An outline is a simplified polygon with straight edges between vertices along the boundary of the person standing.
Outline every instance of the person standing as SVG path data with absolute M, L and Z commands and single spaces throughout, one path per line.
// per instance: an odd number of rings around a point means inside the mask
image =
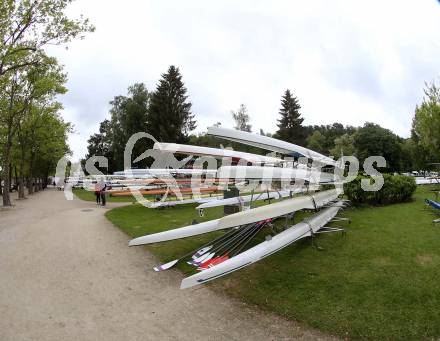
M 100 188 L 100 184 L 97 182 L 95 185 L 95 191 L 94 191 L 96 199 L 96 203 L 98 206 L 101 202 L 100 197 L 101 197 Z
M 102 178 L 100 182 L 100 195 L 101 205 L 104 206 L 106 205 L 106 200 L 105 193 L 107 185 L 103 178 Z

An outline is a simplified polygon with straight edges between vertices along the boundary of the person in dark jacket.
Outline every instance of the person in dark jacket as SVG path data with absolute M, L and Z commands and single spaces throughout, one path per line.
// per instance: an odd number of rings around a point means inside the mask
M 104 179 L 101 179 L 100 184 L 100 195 L 101 205 L 104 206 L 106 205 L 106 198 L 105 193 L 107 186 L 106 181 L 105 183 Z

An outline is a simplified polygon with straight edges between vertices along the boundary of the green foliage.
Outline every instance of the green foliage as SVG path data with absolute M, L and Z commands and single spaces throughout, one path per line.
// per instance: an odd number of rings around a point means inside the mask
M 241 104 L 238 110 L 236 111 L 231 111 L 231 113 L 235 122 L 235 129 L 238 130 L 247 132 L 251 132 L 251 128 L 253 127 L 249 124 L 250 120 L 250 119 L 247 108 L 245 104 Z
M 427 84 L 424 90 L 425 96 L 421 105 L 416 107 L 413 123 L 413 134 L 417 137 L 417 142 L 431 154 L 436 160 L 437 162 L 440 157 L 440 89 L 433 83 Z
M 178 68 L 170 66 L 168 73 L 163 75 L 155 93 L 149 92 L 144 84 L 138 83 L 128 88 L 128 96 L 117 96 L 111 101 L 110 118 L 101 122 L 99 133 L 93 134 L 88 141 L 88 158 L 94 155 L 107 157 L 109 164 L 108 170 L 102 169 L 100 171 L 112 173 L 124 168 L 124 151 L 127 142 L 132 135 L 138 132 L 148 132 L 159 141 L 181 143 L 190 140 L 189 132 L 195 129 L 195 123 L 194 116 L 191 112 L 191 103 L 187 101 L 186 91 Z M 148 142 L 143 139 L 134 146 L 132 156 L 133 160 L 148 148 L 152 148 L 152 141 Z M 135 165 L 139 168 L 143 168 L 149 165 L 150 160 L 146 158 Z
M 88 154 L 86 158 L 93 156 L 104 156 L 109 160 L 108 169 L 101 169 L 102 172 L 112 172 L 123 169 L 125 145 L 131 136 L 138 132 L 147 130 L 148 114 L 151 94 L 143 83 L 136 83 L 128 88 L 128 96 L 117 95 L 111 102 L 110 120 L 106 119 L 100 124 L 99 133 L 93 134 L 88 141 Z M 133 158 L 139 156 L 143 151 L 143 145 L 139 143 L 133 147 Z M 143 163 L 140 167 L 145 166 Z
M 174 66 L 170 66 L 166 74 L 163 73 L 156 90 L 151 97 L 151 103 L 149 109 L 148 126 L 148 130 L 158 141 L 165 142 L 185 143 L 188 141 L 189 133 L 196 128 L 196 122 L 194 119 L 194 115 L 191 111 L 192 104 L 188 100 L 187 90 L 182 80 L 182 76 L 178 68 Z
M 188 143 L 192 145 L 208 147 L 214 148 L 218 148 L 222 145 L 225 147 L 229 146 L 228 145 L 228 141 L 203 133 L 200 133 L 196 135 L 192 135 L 189 137 L 189 141 Z
M 124 157 L 124 149 L 128 140 L 133 134 L 147 129 L 148 112 L 151 94 L 143 83 L 136 83 L 128 88 L 128 96 L 117 96 L 111 101 L 110 120 L 106 119 L 100 123 L 99 133 L 91 135 L 88 141 L 88 153 L 86 158 L 93 156 L 105 156 L 108 160 L 108 169 L 99 169 L 105 173 L 123 169 Z M 142 144 L 138 143 L 133 147 L 133 159 L 142 153 Z M 144 164 L 139 167 L 145 166 Z
M 358 129 L 354 137 L 354 146 L 356 150 L 356 155 L 362 165 L 366 157 L 375 156 L 383 156 L 386 160 L 387 164 L 386 169 L 390 171 L 396 171 L 400 170 L 400 163 L 401 153 L 400 138 L 389 130 L 382 127 L 376 124 L 366 122 L 364 126 Z
M 344 184 L 344 193 L 351 202 L 356 205 L 362 204 L 375 205 L 381 205 L 398 203 L 410 200 L 416 189 L 417 188 L 414 177 L 399 175 L 395 175 L 383 174 L 384 181 L 383 187 L 378 191 L 364 191 L 361 186 L 361 180 L 376 181 L 370 177 L 363 176 L 359 176 L 351 182 Z
M 342 155 L 346 156 L 350 156 L 355 154 L 354 141 L 354 134 L 352 134 L 346 133 L 334 139 L 334 147 L 330 149 L 330 155 L 334 156 L 336 158 L 334 159 L 339 159 Z
M 428 164 L 431 157 L 429 152 L 413 138 L 409 138 L 403 140 L 401 144 L 401 170 L 406 172 L 410 172 L 414 170 L 424 170 L 430 168 Z
M 328 125 L 315 125 L 305 126 L 304 128 L 307 136 L 309 136 L 315 132 L 315 131 L 319 131 L 324 137 L 324 141 L 322 146 L 325 154 L 327 155 L 330 154 L 330 150 L 335 147 L 335 139 L 340 137 L 345 134 L 351 135 L 356 132 L 357 128 L 350 126 L 345 126 L 340 123 L 336 122 Z M 346 155 L 353 155 L 351 154 L 343 154 Z M 338 156 L 340 156 L 340 150 Z
M 72 0 L 42 0 L 38 1 L 24 0 L 6 0 L 0 2 L 0 42 L 0 78 L 11 72 L 20 71 L 32 65 L 34 66 L 41 65 L 40 55 L 44 53 L 44 47 L 48 45 L 57 45 L 66 43 L 76 38 L 82 38 L 82 33 L 95 30 L 86 19 L 81 18 L 77 20 L 67 17 L 65 11 Z
M 297 98 L 293 96 L 289 89 L 287 89 L 284 94 L 281 100 L 281 109 L 278 111 L 281 117 L 278 121 L 278 130 L 276 133 L 276 137 L 282 140 L 293 143 L 298 145 L 303 146 L 306 138 L 304 127 L 303 128 L 302 124 L 304 120 L 301 116 L 299 112 L 301 107 Z
M 6 189 L 10 184 L 10 164 L 20 171 L 22 179 L 26 168 L 29 177 L 39 174 L 47 176 L 55 158 L 62 156 L 69 150 L 66 144 L 67 133 L 71 128 L 69 124 L 64 123 L 57 113 L 62 107 L 56 100 L 56 96 L 67 91 L 64 86 L 66 77 L 57 61 L 46 54 L 45 46 L 64 44 L 94 29 L 86 19 L 73 20 L 67 17 L 65 11 L 72 0 L 8 0 L 0 2 L 0 129 L 2 135 L 0 153 L 2 176 Z M 10 205 L 9 190 L 3 192 L 3 205 Z M 44 128 L 41 128 L 41 121 L 44 121 Z
M 127 142 L 132 135 L 141 131 L 146 131 L 149 118 L 148 112 L 151 98 L 151 93 L 149 93 L 145 85 L 141 83 L 137 83 L 128 88 L 128 96 L 117 96 L 110 103 L 112 106 L 110 110 L 111 119 L 109 124 L 105 123 L 102 127 L 103 128 L 102 139 L 111 143 L 110 148 L 111 154 L 104 150 L 109 157 L 109 165 L 110 169 L 117 170 L 123 169 L 124 157 L 124 150 Z M 145 147 L 143 144 L 147 141 L 142 141 L 143 143 L 137 143 L 133 148 L 133 152 L 132 157 L 135 158 L 143 152 Z M 146 164 L 139 164 L 138 167 L 141 168 Z M 95 154 L 105 156 L 106 154 Z
M 320 153 L 324 153 L 325 152 L 323 146 L 325 142 L 325 137 L 317 130 L 312 133 L 306 140 L 306 144 L 307 148 Z
M 115 148 L 111 121 L 106 119 L 100 123 L 99 133 L 96 133 L 90 136 L 87 147 L 88 151 L 86 158 L 93 156 L 103 156 L 107 158 L 109 163 L 107 169 L 112 172 L 117 169 L 116 160 L 114 149 Z M 105 169 L 101 169 L 99 170 L 104 173 L 108 170 Z M 94 165 L 98 168 L 99 169 L 98 165 Z

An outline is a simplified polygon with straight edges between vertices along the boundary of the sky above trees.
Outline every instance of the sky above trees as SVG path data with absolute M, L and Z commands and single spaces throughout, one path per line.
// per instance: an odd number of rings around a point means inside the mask
M 79 0 L 69 9 L 73 16 L 82 12 L 96 27 L 96 32 L 70 45 L 69 50 L 54 48 L 49 51 L 60 59 L 69 75 L 69 93 L 61 98 L 65 106 L 64 117 L 75 125 L 76 133 L 70 138 L 70 144 L 76 158 L 86 155 L 87 139 L 108 115 L 111 100 L 135 82 L 144 82 L 150 91 L 154 91 L 161 74 L 171 65 L 178 66 L 183 76 L 198 124 L 197 131 L 205 131 L 206 127 L 221 120 L 223 126 L 232 128 L 234 124 L 230 112 L 242 103 L 246 104 L 254 131 L 275 132 L 281 97 L 286 88 L 291 89 L 300 102 L 302 116 L 306 125 L 339 122 L 357 127 L 367 121 L 377 123 L 404 137 L 409 136 L 415 105 L 422 102 L 424 81 L 439 80 L 440 60 L 440 44 L 437 36 L 440 31 L 440 3 L 434 0 L 410 1 L 376 1 L 360 2 L 320 0 L 309 3 L 290 1 L 265 2 L 261 1 L 224 1 L 215 3 L 203 1 L 157 1 L 133 0 L 126 2 L 111 0 L 93 1 Z

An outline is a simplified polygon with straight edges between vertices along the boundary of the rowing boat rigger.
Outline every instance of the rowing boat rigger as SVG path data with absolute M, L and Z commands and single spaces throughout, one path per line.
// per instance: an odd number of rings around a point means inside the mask
M 317 232 L 335 217 L 343 203 L 337 202 L 336 204 L 323 210 L 312 217 L 306 219 L 299 223 L 276 235 L 269 240 L 263 242 L 231 258 L 227 258 L 226 256 L 220 257 L 219 261 L 212 266 L 196 274 L 182 280 L 181 289 L 185 289 L 191 287 L 213 280 L 226 275 L 243 268 L 262 259 L 271 255 L 276 252 L 301 239 L 312 235 Z

